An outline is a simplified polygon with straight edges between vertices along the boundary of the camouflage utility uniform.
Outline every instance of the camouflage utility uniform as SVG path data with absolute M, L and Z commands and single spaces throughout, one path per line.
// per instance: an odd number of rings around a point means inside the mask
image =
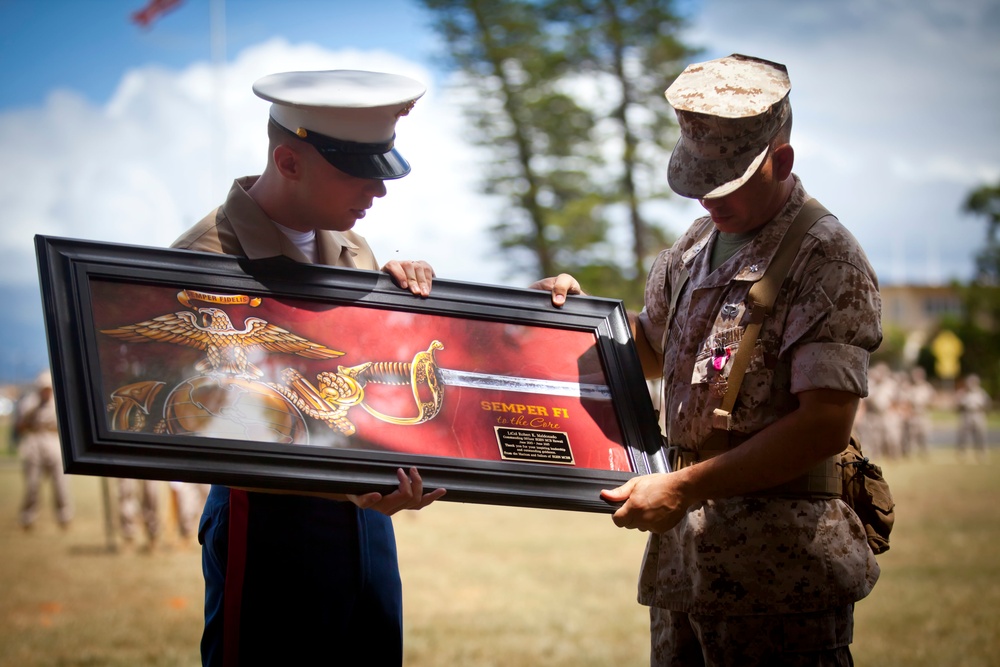
M 697 633 L 706 652 L 714 652 L 715 664 L 745 664 L 744 641 L 727 630 L 726 618 L 741 617 L 739 633 L 752 632 L 753 617 L 787 616 L 785 630 L 773 639 L 787 650 L 807 652 L 847 646 L 851 640 L 853 603 L 869 594 L 880 572 L 860 521 L 842 501 L 746 496 L 714 499 L 692 505 L 676 528 L 650 537 L 639 581 L 639 601 L 652 608 L 653 664 L 673 664 L 685 650 L 683 633 Z M 819 388 L 866 395 L 869 353 L 881 342 L 880 301 L 875 274 L 856 240 L 833 216 L 818 221 L 805 238 L 769 317 L 765 320 L 732 414 L 733 430 L 747 435 L 761 430 L 797 408 L 796 393 Z M 747 244 L 712 272 L 709 267 L 711 246 L 717 234 L 709 217 L 698 219 L 681 239 L 657 258 L 650 273 L 640 323 L 653 348 L 664 353 L 664 408 L 669 444 L 697 451 L 711 433 L 713 410 L 720 405 L 731 363 L 748 322 L 747 298 L 750 287 L 762 277 L 784 233 L 808 197 L 796 176 L 793 191 L 784 208 Z M 682 628 L 673 611 L 691 615 Z M 691 276 L 682 285 L 682 264 Z M 701 618 L 713 621 L 699 628 Z
M 68 526 L 73 516 L 73 510 L 68 482 L 64 474 L 57 423 L 57 414 L 54 400 L 51 393 L 51 386 L 47 371 L 43 380 L 19 401 L 17 408 L 16 432 L 18 436 L 18 453 L 21 461 L 24 481 L 24 494 L 19 517 L 22 527 L 27 529 L 33 526 L 40 512 L 40 488 L 44 477 L 51 478 L 57 520 L 62 527 Z

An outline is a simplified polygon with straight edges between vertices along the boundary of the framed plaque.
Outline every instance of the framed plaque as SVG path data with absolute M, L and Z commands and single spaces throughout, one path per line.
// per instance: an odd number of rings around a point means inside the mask
M 664 470 L 661 437 L 621 301 L 591 297 L 570 297 L 562 308 L 554 307 L 547 292 L 435 279 L 429 298 L 413 296 L 379 272 L 299 264 L 284 258 L 253 261 L 232 256 L 36 236 L 36 248 L 64 460 L 68 473 L 215 483 L 245 487 L 341 493 L 389 492 L 396 487 L 396 468 L 417 466 L 427 488 L 447 487 L 446 500 L 575 510 L 612 511 L 598 493 L 635 475 Z

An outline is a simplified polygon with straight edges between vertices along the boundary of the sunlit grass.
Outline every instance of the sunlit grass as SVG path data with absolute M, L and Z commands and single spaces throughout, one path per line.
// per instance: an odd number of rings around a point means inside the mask
M 642 665 L 648 662 L 646 611 L 635 602 L 635 582 L 644 544 L 643 534 L 617 529 L 605 515 L 440 503 L 396 519 L 405 594 L 406 664 L 410 667 L 513 665 Z M 202 616 L 202 584 L 198 549 L 180 544 L 169 527 L 162 547 L 154 553 L 106 549 L 99 478 L 73 477 L 78 516 L 69 532 L 61 533 L 48 510 L 31 533 L 22 532 L 15 517 L 22 487 L 19 468 L 8 458 L 0 469 L 0 665 L 39 666 L 197 665 Z M 959 461 L 952 450 L 933 450 L 930 459 L 882 462 L 898 506 L 891 550 L 879 558 L 884 574 L 870 597 L 858 603 L 854 650 L 858 666 L 995 666 L 1000 652 L 1000 464 Z

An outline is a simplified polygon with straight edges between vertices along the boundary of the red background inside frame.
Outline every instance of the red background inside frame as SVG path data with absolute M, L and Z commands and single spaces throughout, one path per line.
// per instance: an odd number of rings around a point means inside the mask
M 370 361 L 407 362 L 436 339 L 445 346 L 434 355 L 440 368 L 561 381 L 607 384 L 592 333 L 356 306 L 334 305 L 308 300 L 264 297 L 260 307 L 192 303 L 225 309 L 236 329 L 243 329 L 246 317 L 259 317 L 311 341 L 345 353 L 336 359 L 315 361 L 293 355 L 253 351 L 249 357 L 264 373 L 262 381 L 279 382 L 282 369 L 293 367 L 315 385 L 316 373 Z M 629 471 L 631 467 L 611 402 L 538 394 L 446 386 L 442 410 L 432 420 L 418 425 L 394 425 L 378 420 L 357 406 L 347 414 L 367 446 L 390 451 L 485 460 L 501 460 L 493 427 L 498 426 L 565 432 L 568 437 L 577 467 Z M 198 374 L 193 368 L 205 353 L 175 343 L 127 343 L 99 332 L 186 309 L 175 298 L 182 287 L 153 287 L 106 280 L 92 280 L 91 289 L 104 395 L 121 386 L 148 379 L 166 382 L 149 427 L 162 417 L 162 400 L 179 381 Z M 365 403 L 384 414 L 408 418 L 416 413 L 412 393 L 407 387 L 367 384 Z M 307 417 L 312 445 L 333 444 L 332 432 L 325 424 Z M 533 416 L 526 410 L 520 414 L 483 409 L 484 402 L 532 406 Z

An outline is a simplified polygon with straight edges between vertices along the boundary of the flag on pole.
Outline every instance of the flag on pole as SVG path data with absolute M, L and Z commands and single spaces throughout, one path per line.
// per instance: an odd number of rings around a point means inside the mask
M 178 6 L 183 0 L 149 0 L 146 6 L 142 9 L 131 14 L 132 21 L 144 28 L 149 28 L 155 20 Z

